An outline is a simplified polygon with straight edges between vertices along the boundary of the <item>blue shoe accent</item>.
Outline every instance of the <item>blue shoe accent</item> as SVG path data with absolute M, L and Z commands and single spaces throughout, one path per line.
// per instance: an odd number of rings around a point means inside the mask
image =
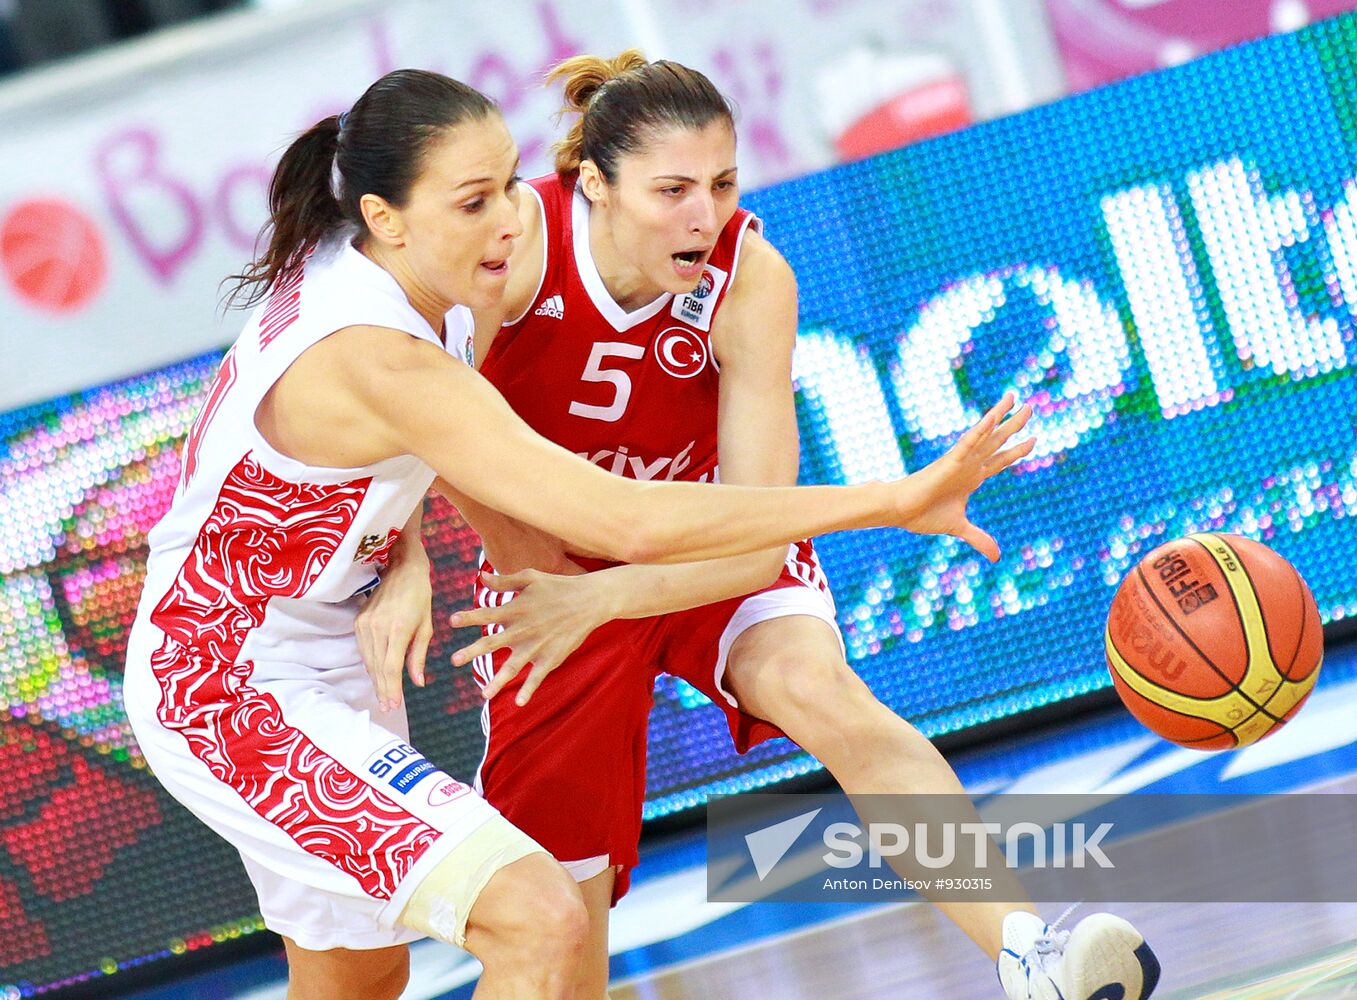
M 1152 994 L 1158 983 L 1161 973 L 1161 968 L 1157 957 L 1147 942 L 1143 942 L 1134 953 L 1141 966 L 1143 981 L 1143 988 L 1138 1000 L 1145 1000 Z
M 1135 1000 L 1147 1000 L 1157 986 L 1161 973 L 1160 965 L 1153 951 L 1145 941 L 1135 949 L 1134 954 L 1141 967 L 1143 988 Z M 1120 983 L 1113 983 L 1103 987 L 1086 999 L 1088 1000 L 1126 1000 L 1126 987 Z
M 1087 998 L 1087 1000 L 1125 1000 L 1125 987 L 1118 983 L 1105 986 Z

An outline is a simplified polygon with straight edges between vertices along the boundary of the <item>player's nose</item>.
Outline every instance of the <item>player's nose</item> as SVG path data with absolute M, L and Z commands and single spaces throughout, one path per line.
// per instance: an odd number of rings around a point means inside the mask
M 710 237 L 715 233 L 717 216 L 714 200 L 710 195 L 701 195 L 693 201 L 693 214 L 690 219 L 690 232 L 705 237 Z
M 518 214 L 517 206 L 511 199 L 507 198 L 500 199 L 500 217 L 497 221 L 498 225 L 498 235 L 500 239 L 514 240 L 523 234 L 523 226 Z

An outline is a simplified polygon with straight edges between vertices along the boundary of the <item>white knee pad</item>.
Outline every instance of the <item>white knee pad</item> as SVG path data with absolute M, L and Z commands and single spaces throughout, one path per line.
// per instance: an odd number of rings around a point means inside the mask
M 546 853 L 541 846 L 502 817 L 497 815 L 476 829 L 442 859 L 416 887 L 399 919 L 399 923 L 459 947 L 464 947 L 468 917 L 481 891 L 497 871 L 529 854 Z

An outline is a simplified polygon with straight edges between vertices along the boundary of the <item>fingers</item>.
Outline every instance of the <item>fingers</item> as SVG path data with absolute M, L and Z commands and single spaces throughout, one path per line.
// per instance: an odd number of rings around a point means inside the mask
M 482 627 L 495 624 L 504 624 L 510 620 L 515 611 L 511 603 L 496 607 L 489 607 L 458 611 L 449 616 L 449 623 L 456 628 L 472 626 Z
M 493 677 L 482 689 L 482 696 L 484 700 L 489 700 L 499 694 L 509 683 L 513 681 L 527 664 L 527 658 L 516 652 L 496 671 Z
M 986 414 L 985 418 L 973 429 L 977 434 L 976 440 L 967 444 L 972 455 L 983 459 L 985 476 L 990 476 L 1007 467 L 1032 450 L 1036 441 L 1031 439 L 1014 446 L 1004 453 L 1006 459 L 1002 465 L 996 465 L 996 454 L 1007 443 L 1026 428 L 1033 414 L 1033 406 L 1025 403 L 1015 410 L 1011 410 L 1014 400 L 1012 393 L 1005 393 L 1004 398 Z M 986 425 L 994 417 L 995 423 Z
M 383 711 L 390 711 L 400 706 L 403 696 L 403 682 L 406 654 L 416 637 L 416 633 L 409 630 L 392 630 L 381 658 L 381 664 L 374 679 L 379 701 Z
M 523 590 L 531 581 L 534 571 L 526 570 L 511 574 L 502 574 L 480 573 L 480 579 L 482 584 L 491 590 L 498 592 L 509 592 Z
M 515 704 L 519 706 L 525 706 L 550 671 L 550 669 L 534 664 L 515 698 Z
M 355 622 L 355 634 L 358 644 L 361 657 L 369 672 L 374 674 L 375 680 L 375 671 L 379 664 L 379 660 L 374 637 L 374 631 L 369 625 L 369 619 L 361 612 Z
M 369 669 L 380 711 L 385 712 L 391 710 L 393 695 L 387 653 L 391 645 L 390 640 L 377 656 L 376 661 Z
M 516 704 L 520 706 L 526 705 L 541 684 L 564 660 L 563 656 L 552 654 L 542 654 L 531 659 L 532 668 L 519 693 L 515 699 Z
M 489 654 L 505 646 L 509 640 L 508 631 L 502 630 L 490 635 L 482 636 L 474 642 L 457 650 L 452 657 L 452 662 L 455 667 L 461 667 L 481 656 Z
M 1010 390 L 1005 392 L 999 401 L 992 406 L 981 421 L 981 425 L 985 427 L 985 433 L 1002 424 L 1016 402 L 1016 394 Z
M 1025 428 L 1033 414 L 1033 407 L 1029 404 L 1024 404 L 997 428 L 998 432 L 994 436 L 996 449 L 1011 439 Z
M 1033 413 L 1033 406 L 1029 403 L 1024 403 L 1001 422 L 1000 426 L 1005 438 L 1011 437 L 1025 426 Z
M 456 612 L 448 618 L 453 627 L 479 626 L 484 629 L 498 625 L 502 627 L 483 635 L 473 642 L 459 649 L 453 654 L 451 661 L 454 667 L 461 667 L 482 655 L 489 654 L 506 645 L 509 639 L 508 628 L 518 611 L 510 603 L 499 607 L 492 607 Z
M 457 628 L 474 626 L 481 627 L 489 625 L 506 623 L 514 612 L 512 602 L 506 602 L 498 606 L 490 606 L 457 611 L 450 615 L 448 621 L 451 626 Z M 503 575 L 484 573 L 480 574 L 480 579 L 487 588 L 499 592 L 513 592 L 521 590 L 529 585 L 532 571 L 525 571 L 517 574 Z
M 982 454 L 987 451 L 991 455 L 1026 427 L 1033 413 L 1031 404 L 1024 404 L 1012 410 L 1012 405 L 1015 401 L 1011 393 L 1005 393 L 1004 399 L 991 410 L 987 417 L 996 416 L 996 421 L 983 433 L 978 447 Z
M 428 649 L 433 633 L 431 624 L 425 621 L 417 630 L 410 644 L 406 659 L 408 672 L 412 680 L 417 686 L 422 687 L 426 686 L 426 658 Z
M 986 464 L 985 471 L 986 476 L 992 476 L 1005 469 L 1030 454 L 1035 449 L 1036 439 L 1028 439 L 994 455 Z
M 557 668 L 565 658 L 564 654 L 547 652 L 534 641 L 511 646 L 509 632 L 501 632 L 493 636 L 488 636 L 457 652 L 453 662 L 465 662 L 479 655 L 503 648 L 512 648 L 511 656 L 495 671 L 491 680 L 482 687 L 482 696 L 486 701 L 502 693 L 519 675 L 526 666 L 532 667 L 515 696 L 515 703 L 520 706 L 526 705 L 547 676 Z
M 1004 396 L 986 412 L 978 422 L 969 429 L 959 442 L 967 450 L 974 449 L 986 441 L 994 427 L 998 425 L 1013 406 L 1016 397 L 1012 391 L 1004 392 Z
M 1000 555 L 1000 549 L 996 540 L 989 534 L 968 521 L 956 537 L 966 542 L 983 555 L 992 563 L 997 562 Z
M 514 698 L 516 705 L 521 707 L 527 705 L 533 695 L 548 676 L 559 664 L 559 659 L 554 657 L 543 659 L 539 662 L 519 651 L 497 671 L 491 682 L 482 689 L 483 697 L 488 700 L 502 692 L 507 685 L 520 674 L 524 666 L 532 666 Z

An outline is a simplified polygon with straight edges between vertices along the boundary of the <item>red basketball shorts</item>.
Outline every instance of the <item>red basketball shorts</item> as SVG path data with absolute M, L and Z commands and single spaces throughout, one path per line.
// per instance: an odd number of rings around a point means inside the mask
M 482 709 L 487 746 L 476 784 L 490 803 L 564 864 L 582 882 L 611 866 L 617 869 L 614 901 L 626 892 L 637 855 L 645 790 L 648 718 L 657 674 L 666 672 L 690 683 L 724 711 L 738 752 L 783 734 L 776 726 L 743 712 L 722 682 L 730 647 L 745 630 L 762 621 L 805 614 L 824 620 L 838 634 L 833 598 L 810 541 L 789 546 L 787 563 L 779 579 L 763 591 L 682 612 L 638 620 L 615 620 L 600 627 L 541 685 L 525 707 L 512 700 L 527 670 Z M 478 659 L 473 667 L 481 685 L 509 658 L 509 649 Z M 514 596 L 476 587 L 476 606 L 499 605 Z

